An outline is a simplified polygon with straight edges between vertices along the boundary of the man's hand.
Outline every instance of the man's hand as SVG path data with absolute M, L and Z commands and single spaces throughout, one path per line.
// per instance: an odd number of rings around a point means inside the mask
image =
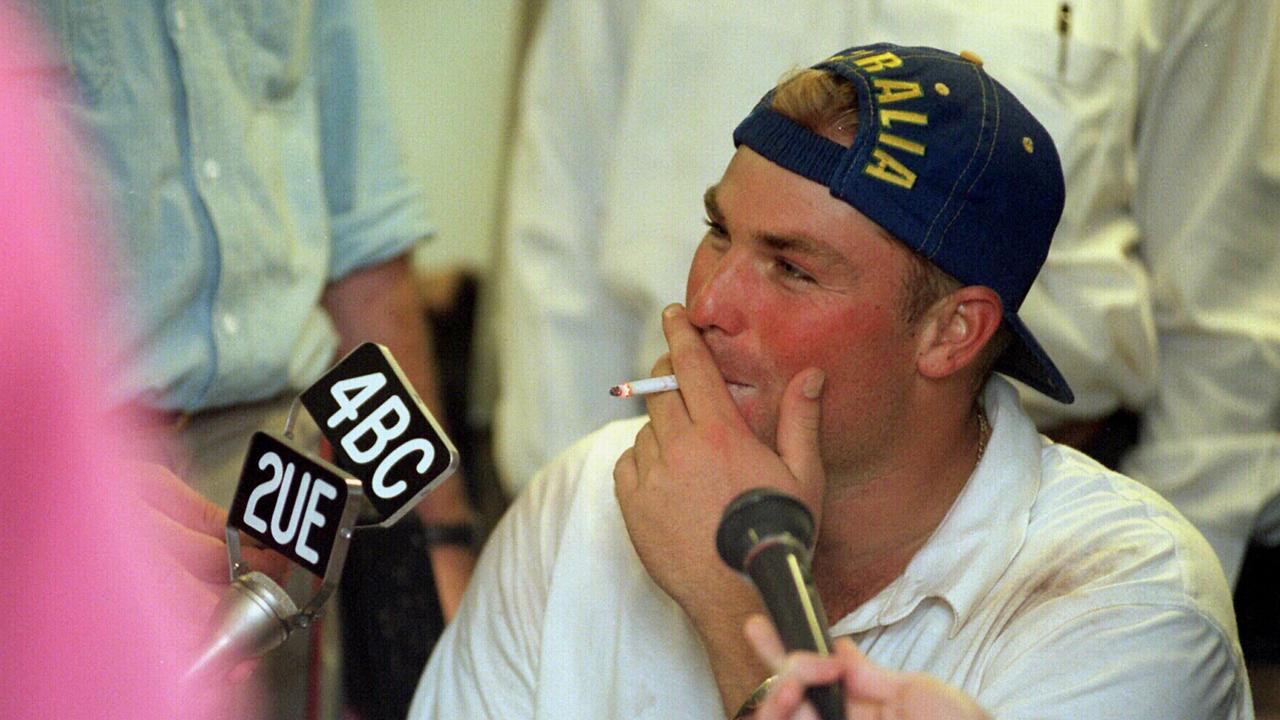
M 807 687 L 840 681 L 844 694 L 847 720 L 990 720 L 990 715 L 971 698 L 960 691 L 930 676 L 920 673 L 900 673 L 877 666 L 864 656 L 846 636 L 834 641 L 834 654 L 826 656 L 805 652 L 787 653 L 772 623 L 762 615 L 755 615 L 746 623 L 745 632 L 757 654 L 777 676 L 768 694 L 753 716 L 754 720 L 819 720 L 812 705 L 805 701 L 804 692 Z
M 425 320 L 422 296 L 406 253 L 379 264 L 357 270 L 327 286 L 322 301 L 341 337 L 339 357 L 366 341 L 380 342 L 391 351 L 412 385 L 437 419 L 443 421 L 446 417 L 439 393 L 439 378 L 429 325 Z M 448 623 L 456 612 L 476 561 L 475 550 L 460 546 L 432 546 L 427 552 L 444 618 Z M 459 471 L 444 481 L 414 509 L 424 524 L 453 524 L 467 522 L 472 516 L 462 475 Z
M 614 468 L 615 490 L 632 544 L 649 574 L 689 615 L 709 652 L 726 707 L 741 700 L 762 676 L 761 669 L 751 661 L 739 629 L 746 616 L 762 607 L 751 585 L 721 562 L 715 548 L 715 532 L 724 509 L 741 491 L 760 486 L 774 487 L 802 499 L 819 521 L 824 478 L 817 441 L 823 373 L 813 368 L 792 377 L 781 402 L 776 452 L 756 437 L 739 412 L 702 337 L 677 304 L 664 310 L 663 321 L 670 352 L 655 365 L 654 374 L 675 373 L 681 386 L 679 392 L 659 393 L 646 397 L 651 421 L 638 432 L 634 446 L 622 454 Z
M 229 584 L 228 556 L 225 540 L 226 511 L 204 498 L 164 467 L 147 462 L 129 465 L 131 483 L 142 502 L 138 515 L 146 527 L 141 529 L 151 541 L 149 549 L 170 581 L 166 585 L 177 595 L 173 600 L 184 614 L 183 619 L 198 628 L 208 621 L 214 607 Z M 283 584 L 289 562 L 279 554 L 246 545 L 242 547 L 242 557 L 250 566 L 267 574 Z

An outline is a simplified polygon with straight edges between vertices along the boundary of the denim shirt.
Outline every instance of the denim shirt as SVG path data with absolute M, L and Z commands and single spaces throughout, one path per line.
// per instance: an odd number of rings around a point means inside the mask
M 393 258 L 431 232 L 420 190 L 406 177 L 396 145 L 383 64 L 369 3 L 340 0 L 170 0 L 32 0 L 41 10 L 80 92 L 70 116 L 94 148 L 118 249 L 110 268 L 125 297 L 110 326 L 121 343 L 121 385 L 113 389 L 117 400 L 143 403 L 159 409 L 192 411 L 260 399 L 308 385 L 331 363 L 338 338 L 318 301 L 325 285 L 353 270 Z

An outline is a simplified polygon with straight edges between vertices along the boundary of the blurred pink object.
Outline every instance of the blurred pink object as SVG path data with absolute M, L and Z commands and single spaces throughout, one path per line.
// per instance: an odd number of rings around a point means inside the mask
M 102 252 L 100 220 L 83 197 L 82 173 L 70 134 L 56 122 L 58 66 L 47 58 L 30 21 L 0 0 L 0 456 L 5 476 L 0 485 L 0 511 L 4 519 L 0 571 L 0 718 L 206 719 L 225 715 L 212 705 L 221 691 L 201 690 L 202 701 L 178 684 L 187 649 L 203 629 L 180 621 L 183 599 L 155 560 L 158 548 L 129 485 L 124 462 L 137 438 L 124 437 L 120 423 L 105 421 L 95 311 L 103 297 L 94 282 L 95 254 Z

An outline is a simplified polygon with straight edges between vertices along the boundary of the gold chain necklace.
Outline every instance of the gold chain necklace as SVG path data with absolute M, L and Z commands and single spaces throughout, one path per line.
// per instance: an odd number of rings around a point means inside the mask
M 978 409 L 979 439 L 977 455 L 975 466 L 980 463 L 984 455 L 990 435 L 992 430 L 985 412 L 983 408 L 979 405 Z

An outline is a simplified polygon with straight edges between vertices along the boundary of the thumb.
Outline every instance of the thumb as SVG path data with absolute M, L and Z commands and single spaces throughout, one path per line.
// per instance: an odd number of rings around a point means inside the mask
M 834 642 L 835 654 L 840 660 L 844 670 L 844 685 L 846 693 L 846 700 L 871 701 L 878 703 L 886 703 L 901 691 L 902 681 L 899 674 L 878 665 L 866 657 L 848 637 L 839 637 Z
M 778 452 L 786 465 L 804 488 L 812 489 L 819 486 L 824 475 L 819 449 L 819 431 L 821 412 L 821 397 L 826 375 L 821 369 L 812 368 L 799 373 L 789 382 L 780 405 L 777 439 Z

